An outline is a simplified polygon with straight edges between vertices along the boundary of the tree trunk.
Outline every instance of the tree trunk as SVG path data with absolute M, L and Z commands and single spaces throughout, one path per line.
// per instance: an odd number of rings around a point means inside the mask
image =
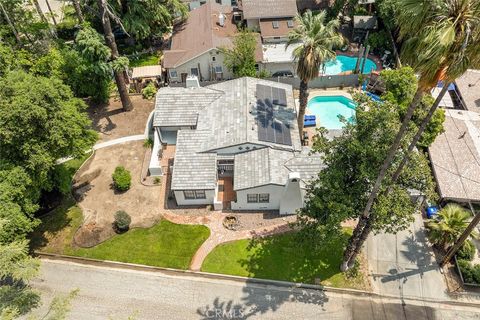
M 341 271 L 343 272 L 349 269 L 349 262 L 351 257 L 353 256 L 357 246 L 357 243 L 359 243 L 361 237 L 364 229 L 368 222 L 369 218 L 367 217 L 361 216 L 359 219 L 358 223 L 354 230 L 352 235 L 349 239 L 347 246 L 344 252 L 343 259 L 343 261 L 340 267 Z
M 362 248 L 370 233 L 373 225 L 373 216 L 370 216 L 367 220 L 363 229 L 359 237 L 358 238 L 357 243 L 347 263 L 347 269 L 349 269 L 353 267 L 355 263 L 355 261 Z
M 475 215 L 473 219 L 459 238 L 446 254 L 442 260 L 440 264 L 442 267 L 451 260 L 454 255 L 461 247 L 465 241 L 470 235 L 471 233 L 480 221 L 480 213 L 475 214 L 475 211 L 473 211 Z M 471 208 L 473 210 L 472 205 Z
M 79 1 L 80 0 L 72 0 L 72 3 L 76 13 L 79 23 L 82 24 L 85 22 L 81 8 Z
M 32 0 L 33 3 L 40 18 L 43 23 L 47 24 L 51 35 L 53 38 L 57 38 L 56 32 L 55 31 L 51 26 L 42 10 L 38 1 L 39 0 Z
M 379 173 L 371 191 L 366 205 L 361 217 L 368 218 L 370 214 L 370 211 L 377 196 L 384 178 L 385 178 L 388 169 L 391 165 L 398 148 L 399 148 L 401 141 L 407 133 L 408 125 L 415 110 L 423 95 L 423 89 L 419 87 L 414 97 L 407 110 L 407 112 L 402 122 L 402 124 L 396 136 L 380 169 Z M 351 255 L 349 256 L 346 251 L 344 255 L 344 260 L 341 266 L 343 267 L 347 266 L 347 269 L 343 270 L 344 271 L 348 269 L 348 263 L 351 259 Z M 356 228 L 357 234 L 361 234 L 361 230 L 364 228 L 366 223 L 359 223 L 363 220 L 361 218 Z M 355 249 L 350 252 L 353 252 L 358 249 L 359 242 L 357 240 L 355 244 L 355 239 L 352 239 L 353 243 L 352 245 Z
M 434 103 L 429 110 L 428 114 L 423 120 L 418 130 L 408 148 L 407 152 L 404 156 L 401 162 L 395 172 L 392 178 L 392 185 L 397 181 L 404 167 L 407 163 L 409 159 L 409 156 L 417 144 L 425 130 L 427 126 L 430 122 L 441 101 L 448 90 L 450 83 L 446 83 L 436 99 Z
M 15 26 L 11 20 L 2 3 L 0 3 L 0 8 L 11 30 L 15 37 L 18 44 L 22 44 L 22 41 Z
M 47 7 L 51 15 L 52 19 L 54 25 L 57 26 L 57 22 L 53 10 L 52 10 L 48 0 L 45 0 Z
M 303 138 L 304 118 L 308 101 L 309 94 L 308 81 L 302 80 L 301 79 L 300 86 L 299 101 L 299 105 L 298 118 L 297 118 L 300 137 L 301 141 Z
M 98 6 L 100 11 L 100 15 L 104 31 L 104 35 L 107 46 L 111 49 L 111 57 L 112 61 L 116 60 L 120 56 L 116 45 L 114 36 L 111 28 L 110 19 L 108 13 L 106 9 L 106 5 L 105 0 L 97 0 Z M 123 71 L 114 71 L 114 76 L 121 100 L 124 111 L 128 111 L 133 110 L 133 106 L 131 102 L 130 98 L 128 94 L 128 89 L 126 85 L 125 77 L 123 75 Z

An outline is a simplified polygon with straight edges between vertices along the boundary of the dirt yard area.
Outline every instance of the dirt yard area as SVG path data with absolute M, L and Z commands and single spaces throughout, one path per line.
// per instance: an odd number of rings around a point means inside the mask
M 141 170 L 145 152 L 142 141 L 136 141 L 122 144 L 99 150 L 87 161 L 74 178 L 74 195 L 84 215 L 84 223 L 75 236 L 76 245 L 88 247 L 95 245 L 105 240 L 114 234 L 112 227 L 114 213 L 119 210 L 124 210 L 132 217 L 131 227 L 149 227 L 161 219 L 159 204 L 161 193 L 161 186 L 146 186 L 141 183 Z M 132 182 L 130 190 L 122 193 L 115 192 L 112 186 L 112 174 L 116 166 L 123 166 L 131 172 Z
M 99 142 L 103 142 L 130 135 L 135 135 L 144 133 L 147 120 L 149 115 L 154 108 L 154 100 L 144 100 L 141 95 L 130 96 L 134 107 L 133 111 L 124 112 L 119 98 L 111 98 L 108 104 L 95 105 L 91 104 L 87 111 L 93 123 L 93 127 L 99 134 Z
M 276 211 L 254 212 L 250 212 L 232 211 L 232 215 L 236 217 L 238 221 L 238 225 L 236 228 L 237 231 L 259 229 L 257 228 L 272 226 L 280 224 L 284 222 L 292 223 L 296 221 L 297 215 L 290 215 L 282 216 Z

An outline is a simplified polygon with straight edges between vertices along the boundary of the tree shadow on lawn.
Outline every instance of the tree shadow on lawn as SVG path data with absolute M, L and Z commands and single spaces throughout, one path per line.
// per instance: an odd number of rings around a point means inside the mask
M 340 273 L 339 268 L 344 246 L 348 237 L 346 234 L 336 235 L 322 239 L 321 245 L 315 245 L 308 241 L 302 240 L 298 234 L 294 232 L 290 232 L 284 234 L 261 238 L 252 239 L 249 244 L 249 255 L 247 259 L 243 259 L 239 261 L 243 268 L 248 272 L 251 277 L 307 283 L 318 283 L 321 281 L 325 284 L 329 285 L 329 279 Z

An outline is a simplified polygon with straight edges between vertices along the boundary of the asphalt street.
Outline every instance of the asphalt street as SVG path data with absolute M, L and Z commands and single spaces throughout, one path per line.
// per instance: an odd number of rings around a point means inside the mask
M 215 279 L 173 272 L 155 271 L 141 271 L 126 269 L 85 265 L 71 262 L 42 259 L 41 276 L 31 284 L 42 292 L 42 304 L 39 311 L 45 311 L 46 307 L 55 295 L 66 294 L 74 289 L 79 289 L 79 295 L 74 299 L 69 319 L 126 319 L 131 315 L 135 319 L 370 319 L 480 319 L 480 308 L 454 306 L 440 303 L 427 303 L 420 301 L 407 301 L 404 306 L 399 299 L 374 298 L 357 295 L 283 287 L 231 280 Z

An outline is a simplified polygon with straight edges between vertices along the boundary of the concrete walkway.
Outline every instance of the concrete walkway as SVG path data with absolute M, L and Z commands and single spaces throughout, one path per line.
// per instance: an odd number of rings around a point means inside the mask
M 88 150 L 84 153 L 88 153 L 92 151 L 119 144 L 134 141 L 144 140 L 146 139 L 144 134 L 140 134 L 142 135 L 135 135 L 123 137 L 104 142 L 102 142 L 95 144 L 91 150 Z M 64 157 L 66 158 L 61 158 L 56 161 L 57 164 L 61 164 L 71 160 L 74 158 L 72 157 Z
M 426 235 L 423 225 L 423 221 L 421 215 L 416 215 L 415 220 L 407 230 L 395 234 L 380 234 L 372 236 L 368 239 L 366 248 L 373 290 L 377 293 L 397 296 L 401 298 L 404 297 L 425 298 L 439 300 L 449 300 L 444 276 L 441 272 L 433 253 L 427 242 Z
M 264 236 L 287 232 L 291 229 L 287 221 L 275 225 L 249 230 L 234 231 L 226 229 L 223 225 L 224 218 L 230 214 L 216 211 L 210 214 L 202 216 L 195 216 L 179 215 L 172 213 L 163 213 L 164 218 L 174 223 L 181 224 L 200 224 L 206 226 L 210 229 L 210 237 L 202 244 L 193 257 L 189 268 L 194 271 L 199 271 L 207 255 L 219 244 L 244 239 L 248 239 L 260 236 Z

